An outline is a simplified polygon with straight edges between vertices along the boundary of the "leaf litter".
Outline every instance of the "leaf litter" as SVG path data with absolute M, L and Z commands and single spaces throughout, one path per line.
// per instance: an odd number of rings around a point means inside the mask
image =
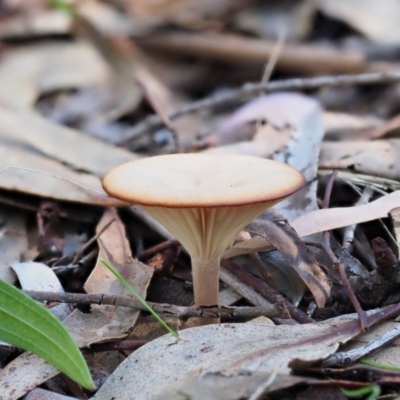
M 294 307 L 309 323 L 301 326 L 295 318 L 273 318 L 273 325 L 224 317 L 225 324 L 181 330 L 179 343 L 169 335 L 153 340 L 151 324 L 135 310 L 113 305 L 56 305 L 74 311 L 63 321 L 81 347 L 110 346 L 110 357 L 86 357 L 95 372 L 106 370 L 107 381 L 94 398 L 154 398 L 167 389 L 170 396 L 184 393 L 190 398 L 227 398 L 253 398 L 304 383 L 311 388 L 321 384 L 321 361 L 338 354 L 339 346 L 352 339 L 361 353 L 363 347 L 382 348 L 376 336 L 363 336 L 338 274 L 336 258 L 346 269 L 352 288 L 364 307 L 381 312 L 379 307 L 399 301 L 398 241 L 399 173 L 396 167 L 398 140 L 396 83 L 380 85 L 395 70 L 399 44 L 390 17 L 396 6 L 390 2 L 375 13 L 369 1 L 362 13 L 349 12 L 359 1 L 347 2 L 306 2 L 278 20 L 277 26 L 291 26 L 289 39 L 275 66 L 277 78 L 285 82 L 287 72 L 298 78 L 283 93 L 260 94 L 253 101 L 238 85 L 259 80 L 266 55 L 280 31 L 256 18 L 261 13 L 282 12 L 270 5 L 261 7 L 240 2 L 164 2 L 150 6 L 147 2 L 95 2 L 79 5 L 75 22 L 44 4 L 28 7 L 7 0 L 2 11 L 0 75 L 0 181 L 2 278 L 28 289 L 47 290 L 37 286 L 55 280 L 61 297 L 64 291 L 124 297 L 125 289 L 98 261 L 106 258 L 148 300 L 173 304 L 192 298 L 190 268 L 185 251 L 177 252 L 166 247 L 155 250 L 155 260 L 135 258 L 172 235 L 132 207 L 118 212 L 108 207 L 122 204 L 105 196 L 100 179 L 114 166 L 141 157 L 174 152 L 174 141 L 168 129 L 173 128 L 185 151 L 249 154 L 284 161 L 303 173 L 308 183 L 300 192 L 254 221 L 225 254 L 236 267 L 221 271 L 222 288 L 239 307 L 250 304 Z M 24 353 L 9 362 L 0 358 L 2 397 L 17 399 L 50 379 L 47 389 L 61 385 L 52 378 L 58 371 L 33 354 Z M 335 85 L 337 71 L 357 73 L 380 71 L 374 85 L 363 88 L 357 84 L 368 76 L 349 76 L 350 87 Z M 134 352 L 113 372 L 122 358 L 112 356 L 117 350 L 135 349 L 136 336 L 128 334 L 141 324 L 150 342 Z M 40 208 L 46 200 L 53 200 L 61 210 L 51 229 L 42 238 L 40 225 L 47 217 Z M 177 110 L 181 116 L 165 128 L 152 129 L 151 105 L 165 116 Z M 330 197 L 331 208 L 320 208 L 332 169 L 340 169 Z M 395 345 L 372 357 L 395 366 Z M 365 379 L 352 380 L 338 370 L 329 373 L 342 378 L 340 385 L 367 385 Z M 329 88 L 307 84 L 322 71 L 328 72 Z M 61 391 L 67 396 L 82 397 L 84 393 L 68 384 Z M 357 204 L 362 188 L 372 189 L 368 204 Z M 348 41 L 338 41 L 324 18 Z M 244 269 L 250 279 L 242 280 L 232 272 Z M 377 328 L 394 329 L 376 317 Z M 300 370 L 302 375 L 312 370 L 311 377 L 288 375 Z M 176 326 L 190 326 L 190 321 L 175 321 Z M 381 390 L 387 390 L 386 380 L 380 377 Z M 234 392 L 223 389 L 234 380 Z M 377 21 L 375 28 L 369 23 L 372 14 Z M 325 231 L 335 231 L 327 242 Z M 356 377 L 361 371 L 349 367 Z M 203 103 L 189 103 L 203 97 Z M 354 41 L 352 28 L 359 32 Z M 316 45 L 315 38 L 327 40 Z M 226 28 L 236 31 L 236 39 Z

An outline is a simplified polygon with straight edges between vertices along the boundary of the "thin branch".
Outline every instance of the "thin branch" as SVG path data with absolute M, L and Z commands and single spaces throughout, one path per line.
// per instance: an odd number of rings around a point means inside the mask
M 77 264 L 78 261 L 87 248 L 94 243 L 104 232 L 116 219 L 114 217 L 113 219 L 109 221 L 106 225 L 102 227 L 102 229 L 84 244 L 81 247 L 77 252 L 71 264 L 73 265 Z
M 400 337 L 400 327 L 396 326 L 383 333 L 377 336 L 371 341 L 366 344 L 350 350 L 336 353 L 323 362 L 323 368 L 331 367 L 335 366 L 336 367 L 340 366 L 341 367 L 350 365 L 361 358 L 366 356 L 372 352 L 390 344 L 396 340 Z
M 344 75 L 313 77 L 315 78 L 296 78 L 272 82 L 248 83 L 239 88 L 205 98 L 188 104 L 168 115 L 169 120 L 173 120 L 183 115 L 203 109 L 208 109 L 226 104 L 239 103 L 250 97 L 259 94 L 261 90 L 266 93 L 276 91 L 295 90 L 314 89 L 322 87 L 334 87 L 350 85 L 367 85 L 388 83 L 400 81 L 400 72 L 385 72 L 383 73 L 371 73 Z M 162 121 L 160 117 L 156 115 L 152 115 L 136 125 L 131 131 L 129 136 L 124 139 L 123 143 L 128 142 L 149 132 L 162 126 Z
M 219 307 L 205 308 L 176 306 L 176 305 L 147 302 L 154 311 L 161 315 L 184 318 L 201 317 L 205 318 L 220 317 L 243 318 L 254 318 L 259 316 L 263 316 L 273 318 L 289 318 L 287 311 L 281 304 L 259 307 Z M 26 294 L 37 301 L 90 304 L 121 306 L 140 310 L 147 311 L 137 300 L 131 297 L 118 297 L 110 295 L 71 293 L 58 293 L 42 291 L 22 291 Z
M 144 96 L 151 106 L 160 119 L 160 120 L 166 127 L 171 133 L 175 146 L 177 153 L 182 153 L 183 151 L 179 136 L 168 115 L 161 109 L 144 83 L 139 80 L 138 79 L 138 83 L 142 90 Z
M 164 251 L 171 248 L 175 247 L 180 246 L 180 244 L 177 240 L 173 239 L 171 239 L 158 244 L 143 251 L 137 255 L 137 258 L 142 260 L 145 259 L 152 257 L 156 254 Z
M 338 260 L 333 251 L 331 247 L 330 235 L 331 235 L 330 231 L 325 231 L 323 244 L 325 248 L 327 254 L 330 259 L 337 269 L 344 288 L 349 298 L 359 317 L 360 321 L 361 328 L 364 332 L 368 327 L 368 320 L 366 312 L 362 308 L 355 294 L 347 277 L 344 265 Z M 323 202 L 323 208 L 329 208 L 330 199 L 333 186 L 337 173 L 337 171 L 334 171 L 329 178 L 326 187 L 325 194 Z
M 282 29 L 279 33 L 279 35 L 277 41 L 274 45 L 271 56 L 270 56 L 267 64 L 264 70 L 263 75 L 261 81 L 261 83 L 265 83 L 269 82 L 270 78 L 283 49 L 286 37 L 286 32 Z

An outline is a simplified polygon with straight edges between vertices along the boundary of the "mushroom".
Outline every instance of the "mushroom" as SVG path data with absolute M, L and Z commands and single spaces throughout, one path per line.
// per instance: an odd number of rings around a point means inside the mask
M 103 178 L 103 188 L 111 196 L 139 206 L 166 227 L 186 249 L 191 257 L 195 306 L 214 306 L 219 304 L 219 273 L 220 259 L 242 229 L 261 213 L 301 188 L 305 182 L 301 173 L 282 163 L 252 156 L 211 154 L 177 154 L 158 156 L 137 160 L 115 167 Z M 216 318 L 201 319 L 196 324 L 204 324 L 216 322 Z

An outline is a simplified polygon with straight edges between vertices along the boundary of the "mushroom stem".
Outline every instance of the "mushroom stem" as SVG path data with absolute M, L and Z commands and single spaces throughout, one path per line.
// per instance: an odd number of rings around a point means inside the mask
M 195 306 L 218 306 L 219 302 L 219 276 L 220 258 L 206 259 L 192 256 L 191 260 L 192 262 L 192 271 L 194 295 Z M 219 318 L 195 318 L 195 325 L 206 325 L 215 323 L 219 323 Z

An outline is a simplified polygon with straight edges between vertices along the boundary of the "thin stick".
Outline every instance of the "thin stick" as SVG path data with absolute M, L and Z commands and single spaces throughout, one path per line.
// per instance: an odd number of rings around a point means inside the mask
M 400 336 L 400 327 L 396 326 L 383 333 L 377 336 L 369 342 L 363 345 L 353 349 L 347 351 L 341 352 L 336 353 L 323 362 L 323 367 L 326 368 L 335 366 L 336 367 L 344 367 L 352 364 L 361 358 L 366 356 L 372 352 L 390 344 L 395 340 L 397 340 Z
M 351 302 L 359 317 L 360 321 L 361 328 L 364 332 L 368 327 L 368 320 L 366 312 L 362 308 L 353 290 L 347 277 L 344 265 L 337 258 L 333 252 L 330 241 L 330 231 L 324 231 L 324 240 L 323 244 L 325 248 L 327 254 L 333 263 L 336 267 L 338 271 L 344 288 Z M 329 208 L 330 199 L 333 186 L 337 173 L 337 171 L 334 171 L 329 178 L 326 187 L 325 194 L 323 202 L 323 208 L 325 209 Z
M 77 252 L 71 264 L 73 265 L 77 264 L 77 263 L 79 259 L 87 248 L 99 238 L 104 232 L 116 219 L 114 218 L 111 220 L 104 226 L 102 228 L 98 233 L 91 238 L 84 244 L 83 244 Z
M 160 119 L 160 120 L 166 127 L 171 133 L 175 146 L 177 153 L 182 153 L 183 151 L 179 136 L 169 117 L 163 111 L 159 106 L 156 101 L 153 97 L 144 83 L 139 80 L 138 79 L 138 83 L 142 90 L 145 97 L 153 109 Z
M 237 89 L 211 96 L 188 104 L 173 112 L 167 115 L 171 121 L 180 116 L 203 109 L 208 109 L 230 103 L 239 103 L 252 96 L 256 95 L 261 91 L 266 93 L 276 91 L 293 90 L 314 89 L 322 87 L 335 87 L 349 85 L 369 85 L 395 82 L 400 80 L 400 72 L 386 72 L 382 73 L 370 73 L 316 77 L 312 78 L 296 78 L 278 81 L 263 83 L 248 83 Z M 162 126 L 162 119 L 157 115 L 153 115 L 140 122 L 131 130 L 130 135 L 119 144 L 126 143 L 151 131 Z
M 160 315 L 184 318 L 200 317 L 205 318 L 221 317 L 242 318 L 254 318 L 260 316 L 264 316 L 274 318 L 288 318 L 288 311 L 280 304 L 268 306 L 256 307 L 195 307 L 187 307 L 147 302 L 150 307 Z M 94 294 L 68 293 L 60 293 L 40 291 L 24 291 L 25 294 L 38 301 L 60 302 L 69 303 L 94 304 L 102 305 L 103 304 L 133 308 L 144 311 L 146 310 L 135 298 L 123 296 L 119 297 L 110 295 Z
M 168 240 L 158 244 L 143 251 L 137 255 L 138 260 L 139 259 L 146 259 L 151 257 L 158 253 L 162 252 L 168 249 L 175 247 L 180 246 L 180 244 L 177 240 L 173 239 L 172 240 Z
M 272 53 L 269 59 L 262 76 L 261 83 L 267 83 L 270 79 L 271 76 L 279 57 L 281 54 L 285 41 L 286 35 L 283 29 L 282 29 L 279 34 L 277 41 L 274 46 L 272 50 Z
M 282 51 L 286 36 L 284 30 L 282 29 L 279 34 L 279 37 L 272 50 L 272 53 L 265 68 L 261 79 L 261 83 L 267 83 L 270 79 L 271 76 L 279 57 Z M 260 130 L 262 123 L 262 119 L 258 119 L 256 126 L 256 131 Z M 260 96 L 264 95 L 261 91 Z

